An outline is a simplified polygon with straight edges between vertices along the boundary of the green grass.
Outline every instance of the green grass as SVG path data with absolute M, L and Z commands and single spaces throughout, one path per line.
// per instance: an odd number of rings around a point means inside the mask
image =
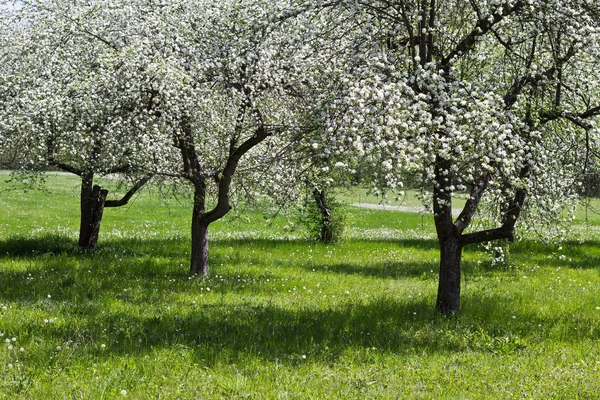
M 397 193 L 389 192 L 382 195 L 373 195 L 369 189 L 361 187 L 357 187 L 350 190 L 339 189 L 338 199 L 350 204 L 378 204 L 384 206 L 401 206 L 412 207 L 420 209 L 423 208 L 423 203 L 418 197 L 418 192 L 413 189 L 406 189 L 402 190 L 403 195 L 399 196 Z M 456 208 L 464 206 L 464 195 L 460 194 L 455 197 L 453 203 Z
M 240 398 L 263 399 L 506 399 L 517 398 L 596 399 L 600 388 L 600 239 L 593 239 L 594 225 L 586 240 L 574 239 L 552 247 L 529 240 L 510 246 L 511 268 L 492 268 L 486 255 L 476 247 L 468 248 L 464 254 L 462 311 L 457 318 L 440 318 L 435 312 L 438 252 L 430 217 L 418 214 L 349 207 L 351 228 L 347 239 L 337 246 L 325 246 L 303 240 L 292 217 L 240 209 L 211 226 L 211 279 L 188 279 L 190 201 L 162 200 L 156 189 L 143 192 L 128 207 L 106 210 L 97 251 L 84 253 L 76 247 L 78 216 L 77 180 L 61 175 L 47 178 L 48 193 L 13 191 L 0 194 L 0 398 L 13 399 L 220 399 Z

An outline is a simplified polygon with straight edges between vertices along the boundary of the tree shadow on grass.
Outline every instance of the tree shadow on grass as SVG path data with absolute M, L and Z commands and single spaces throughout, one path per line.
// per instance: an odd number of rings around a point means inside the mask
M 339 246 L 328 246 L 304 240 L 270 239 L 216 239 L 211 242 L 210 260 L 212 276 L 231 273 L 231 266 L 236 266 L 236 274 L 244 274 L 248 266 L 263 266 L 270 271 L 250 278 L 262 278 L 285 273 L 284 269 L 278 271 L 279 267 L 301 269 L 307 272 L 329 273 L 385 279 L 417 278 L 434 279 L 438 269 L 438 257 L 420 256 L 403 259 L 402 250 L 407 249 L 428 252 L 437 250 L 437 242 L 433 240 L 410 239 L 404 240 L 354 240 Z M 174 279 L 183 283 L 188 279 L 189 245 L 187 238 L 179 237 L 159 239 L 109 239 L 94 251 L 82 251 L 73 240 L 59 235 L 45 235 L 38 237 L 12 237 L 0 242 L 0 259 L 12 258 L 41 259 L 33 264 L 37 270 L 44 269 L 49 280 L 53 279 L 51 274 L 86 275 L 89 268 L 95 273 L 112 274 L 119 277 L 112 284 L 119 288 L 130 279 Z M 535 258 L 539 258 L 540 265 L 557 266 L 568 268 L 598 268 L 600 261 L 600 242 L 571 242 L 563 244 L 563 253 L 569 257 L 548 257 L 548 246 L 535 242 L 522 242 L 510 247 L 513 260 L 524 258 L 526 263 L 531 264 Z M 8 279 L 14 283 L 3 288 L 0 282 L 0 296 L 6 299 L 35 298 L 36 290 L 20 291 L 17 287 L 35 287 L 27 272 L 19 276 L 14 274 Z M 351 253 L 362 246 L 368 252 L 380 248 L 393 251 L 394 256 L 380 258 L 376 260 L 354 261 Z M 497 273 L 499 267 L 492 267 L 488 263 L 476 264 L 465 261 L 462 268 L 466 274 Z M 241 292 L 251 290 L 239 285 L 233 280 L 227 280 L 222 286 L 223 291 Z M 295 251 L 300 252 L 313 251 L 311 258 L 288 259 L 287 255 Z M 57 290 L 63 290 L 60 277 Z M 76 272 L 83 267 L 85 272 Z
M 354 263 L 350 262 L 340 263 L 314 263 L 302 264 L 298 266 L 308 271 L 319 271 L 329 273 L 333 273 L 385 279 L 415 278 L 419 277 L 426 278 L 434 271 L 438 269 L 438 260 L 430 262 L 419 262 L 411 261 L 407 262 L 399 261 L 389 261 L 374 263 Z
M 208 286 L 221 295 L 262 296 L 277 296 L 287 292 L 292 286 L 300 283 L 290 283 L 290 287 L 282 287 L 278 283 L 287 280 L 289 269 L 240 267 L 234 270 L 228 269 L 208 278 L 199 277 L 190 279 L 187 268 L 168 259 L 163 260 L 150 257 L 141 259 L 133 257 L 119 259 L 111 258 L 91 257 L 83 260 L 67 255 L 45 255 L 30 263 L 26 270 L 0 270 L 0 302 L 34 303 L 44 301 L 49 294 L 54 302 L 84 302 L 117 299 L 134 307 L 152 303 L 165 301 L 165 297 L 183 295 L 191 297 L 201 295 Z M 308 271 L 315 264 L 294 266 L 297 269 L 305 269 L 307 274 L 321 273 L 351 274 L 361 278 L 395 279 L 407 278 L 435 279 L 435 275 L 429 272 L 433 264 L 425 263 L 405 265 L 401 263 L 375 263 L 365 267 L 346 264 L 339 264 L 314 268 L 317 272 Z M 293 279 L 299 279 L 297 273 Z
M 82 265 L 76 256 L 39 254 L 44 269 L 20 271 L 0 271 L 0 301 L 35 303 L 34 309 L 42 316 L 38 319 L 27 318 L 23 324 L 15 328 L 20 332 L 32 332 L 37 341 L 60 344 L 67 342 L 78 352 L 100 358 L 150 354 L 157 349 L 183 347 L 193 353 L 196 361 L 209 367 L 222 363 L 244 362 L 249 357 L 291 365 L 305 362 L 302 356 L 321 362 L 335 363 L 350 352 L 359 352 L 363 358 L 368 354 L 399 354 L 404 355 L 475 351 L 503 354 L 524 351 L 528 342 L 542 338 L 538 325 L 547 329 L 563 329 L 565 315 L 540 316 L 533 310 L 524 310 L 517 300 L 494 293 L 483 292 L 464 296 L 462 315 L 457 319 L 436 316 L 432 297 L 400 298 L 371 293 L 358 299 L 350 297 L 332 301 L 274 291 L 268 286 L 235 296 L 234 291 L 243 292 L 231 276 L 225 276 L 226 282 L 209 293 L 200 291 L 206 286 L 204 281 L 184 279 L 187 271 L 178 274 L 153 257 L 141 260 L 134 256 L 123 258 L 122 264 L 114 264 L 118 258 L 88 257 L 94 263 Z M 594 321 L 583 319 L 573 322 L 568 328 L 578 328 L 581 336 L 565 337 L 565 340 L 597 340 L 598 334 L 585 329 Z M 356 273 L 352 267 L 340 265 L 338 273 Z M 48 324 L 43 321 L 43 315 L 58 317 L 58 322 Z M 432 264 L 424 263 L 417 268 L 429 268 Z M 402 269 L 402 264 L 392 267 Z
M 97 250 L 85 251 L 78 247 L 76 240 L 68 236 L 53 234 L 13 236 L 0 241 L 0 257 L 36 257 L 49 254 L 58 255 L 63 254 L 86 255 L 114 253 L 124 255 L 141 255 L 168 257 L 180 256 L 182 252 L 189 252 L 189 237 L 169 237 L 156 239 L 138 238 L 109 238 L 101 241 Z M 292 247 L 302 249 L 317 249 L 323 251 L 338 252 L 350 247 L 365 245 L 371 248 L 378 246 L 386 247 L 393 246 L 397 249 L 413 249 L 427 251 L 436 251 L 440 248 L 436 239 L 350 239 L 338 245 L 324 245 L 314 241 L 298 239 L 248 238 L 231 239 L 227 238 L 216 238 L 211 240 L 211 250 L 218 252 L 223 249 L 230 248 L 237 250 L 242 255 L 250 250 L 276 251 Z M 529 256 L 538 255 L 552 263 L 561 264 L 560 254 L 571 258 L 575 267 L 596 266 L 600 260 L 600 241 L 595 240 L 562 242 L 560 251 L 557 245 L 549 245 L 529 239 L 509 245 L 510 253 L 516 256 Z M 479 251 L 477 246 L 468 246 L 465 251 Z M 548 257 L 554 253 L 557 257 Z
M 120 239 L 111 239 L 100 242 L 98 248 L 92 250 L 79 247 L 76 240 L 66 236 L 51 234 L 46 234 L 38 236 L 13 236 L 0 241 L 0 258 L 18 257 L 27 258 L 33 258 L 51 254 L 52 255 L 94 256 L 99 255 L 105 256 L 110 254 L 130 256 L 144 254 L 158 256 L 173 256 L 181 253 L 181 246 L 187 243 L 185 239 L 177 237 L 156 239 L 136 239 L 132 238 Z
M 221 306 L 199 307 L 197 311 L 183 316 L 170 316 L 162 318 L 129 319 L 130 326 L 136 326 L 142 342 L 119 345 L 113 350 L 118 353 L 131 351 L 130 345 L 140 348 L 170 346 L 169 341 L 175 339 L 178 343 L 197 349 L 197 357 L 211 364 L 222 362 L 234 362 L 249 355 L 263 357 L 271 361 L 292 362 L 301 361 L 301 356 L 317 357 L 334 363 L 349 349 L 378 349 L 383 352 L 408 354 L 425 348 L 433 353 L 440 351 L 458 351 L 459 345 L 450 341 L 441 343 L 431 336 L 414 334 L 435 319 L 430 312 L 431 306 L 424 301 L 416 301 L 408 303 L 397 303 L 390 299 L 381 299 L 371 304 L 353 303 L 342 303 L 331 308 L 322 309 L 307 307 L 293 310 L 270 304 L 257 305 L 248 303 L 226 308 Z M 116 317 L 121 321 L 127 320 L 127 315 Z
M 176 279 L 164 275 L 164 266 L 142 259 L 134 268 L 126 261 L 118 269 L 94 264 L 80 266 L 76 258 L 66 254 L 57 255 L 40 254 L 42 270 L 0 271 L 0 302 L 21 303 L 24 310 L 32 306 L 43 315 L 57 317 L 62 323 L 47 324 L 41 319 L 27 322 L 17 330 L 35 333 L 39 340 L 60 343 L 70 342 L 80 351 L 96 353 L 98 357 L 152 352 L 155 348 L 182 346 L 192 348 L 198 361 L 210 365 L 225 362 L 234 362 L 249 356 L 285 363 L 299 363 L 303 354 L 333 363 L 349 349 L 374 348 L 387 352 L 409 353 L 421 348 L 431 351 L 457 351 L 458 345 L 451 341 L 441 344 L 431 336 L 415 332 L 436 320 L 431 302 L 424 299 L 399 302 L 384 298 L 369 302 L 341 300 L 334 304 L 303 299 L 298 303 L 284 291 L 277 293 L 268 285 L 261 291 L 253 288 L 249 298 L 242 293 L 233 300 L 223 300 L 233 291 L 240 291 L 231 276 L 225 276 L 226 282 L 201 296 L 204 282 L 198 280 Z M 188 304 L 191 298 L 197 298 L 198 304 Z M 105 351 L 100 348 L 101 342 L 109 345 Z M 184 306 L 180 302 L 182 297 L 186 299 Z M 94 259 L 101 264 L 105 261 Z
M 275 249 L 284 248 L 292 246 L 301 248 L 327 250 L 333 252 L 360 244 L 368 244 L 371 248 L 377 245 L 388 246 L 392 245 L 400 248 L 413 248 L 423 250 L 437 250 L 439 247 L 437 240 L 431 239 L 375 239 L 371 238 L 357 239 L 348 239 L 336 244 L 324 244 L 317 241 L 305 239 L 294 239 L 252 238 L 230 239 L 217 239 L 211 240 L 211 245 L 225 246 L 236 248 L 241 246 L 262 249 Z
M 532 343 L 549 339 L 556 342 L 574 343 L 581 341 L 587 342 L 600 340 L 600 324 L 594 313 L 587 313 L 580 310 L 563 310 L 558 307 L 553 311 L 530 306 L 529 303 L 523 304 L 524 300 L 492 292 L 476 291 L 464 295 L 461 302 L 462 308 L 461 313 L 471 320 L 476 319 L 480 329 L 489 337 L 516 337 Z
M 476 351 L 496 355 L 506 355 L 519 353 L 539 341 L 549 332 L 567 326 L 568 330 L 579 329 L 579 336 L 566 336 L 560 340 L 573 342 L 599 339 L 598 330 L 592 334 L 588 328 L 590 320 L 574 321 L 566 325 L 562 315 L 541 317 L 534 312 L 514 311 L 510 300 L 498 295 L 489 295 L 479 300 L 472 298 L 461 318 L 446 318 L 435 315 L 429 298 L 414 299 L 407 301 L 383 297 L 370 301 L 342 301 L 331 306 L 317 307 L 308 304 L 291 308 L 280 306 L 267 301 L 260 303 L 247 301 L 230 304 L 209 303 L 179 311 L 141 314 L 107 310 L 97 303 L 87 304 L 68 303 L 65 312 L 78 317 L 78 323 L 47 326 L 40 322 L 27 325 L 26 330 L 42 336 L 44 340 L 62 343 L 69 341 L 74 348 L 100 358 L 128 356 L 141 356 L 162 349 L 184 348 L 192 352 L 198 364 L 210 367 L 221 364 L 233 364 L 253 358 L 288 365 L 311 361 L 336 363 L 350 352 L 368 358 L 369 354 L 404 355 L 470 352 Z
M 41 255 L 48 254 L 56 255 L 61 254 L 73 254 L 83 252 L 77 247 L 77 242 L 72 239 L 65 236 L 48 234 L 37 236 L 12 236 L 6 239 L 0 241 L 0 258 L 19 257 L 37 257 Z
M 437 241 L 425 239 L 387 240 L 379 240 L 369 239 L 361 240 L 353 239 L 338 245 L 325 245 L 312 241 L 296 240 L 251 239 L 235 240 L 228 239 L 214 241 L 216 251 L 212 253 L 219 257 L 219 250 L 227 248 L 236 249 L 236 257 L 227 261 L 232 262 L 257 264 L 266 263 L 264 256 L 251 256 L 250 250 L 259 250 L 266 254 L 272 251 L 279 255 L 267 261 L 275 265 L 289 266 L 295 268 L 301 268 L 309 272 L 335 273 L 349 275 L 358 275 L 381 278 L 395 278 L 421 276 L 437 268 L 437 260 L 432 262 L 410 261 L 403 261 L 401 256 L 397 259 L 393 259 L 382 261 L 374 261 L 358 262 L 354 261 L 352 253 L 364 246 L 366 253 L 377 249 L 379 245 L 384 251 L 410 249 L 425 251 L 437 250 Z M 300 252 L 312 251 L 311 256 L 303 260 L 288 261 L 284 254 L 286 249 L 292 249 Z M 336 261 L 331 262 L 331 253 Z M 345 261 L 339 263 L 340 259 Z
M 83 253 L 88 254 L 97 251 L 117 251 L 125 254 L 142 252 L 152 255 L 172 255 L 175 251 L 164 251 L 170 249 L 180 252 L 182 246 L 187 251 L 190 243 L 188 237 L 172 237 L 156 239 L 137 238 L 125 238 L 121 239 L 109 238 L 100 242 L 97 249 L 93 251 L 84 251 L 78 247 L 76 240 L 67 236 L 52 234 L 44 234 L 37 236 L 13 236 L 0 241 L 0 256 L 34 257 L 44 254 L 78 254 Z M 392 245 L 401 248 L 413 248 L 423 250 L 438 250 L 438 244 L 436 240 L 428 239 L 352 239 L 338 245 L 325 245 L 311 240 L 293 239 L 253 238 L 225 239 L 217 238 L 211 240 L 211 248 L 257 249 L 268 250 L 275 250 L 283 248 L 296 247 L 303 249 L 317 248 L 323 250 L 336 251 L 345 247 L 360 243 L 367 244 L 372 247 L 377 245 L 388 246 Z
M 306 240 L 268 239 L 216 239 L 211 241 L 209 264 L 214 265 L 213 271 L 218 273 L 219 265 L 258 265 L 299 267 L 309 271 L 332 272 L 347 274 L 361 274 L 367 276 L 386 278 L 394 278 L 406 276 L 417 276 L 432 269 L 436 266 L 427 262 L 404 262 L 398 259 L 387 261 L 359 263 L 353 262 L 348 250 L 364 246 L 367 251 L 374 251 L 379 247 L 391 250 L 414 249 L 428 251 L 438 246 L 432 240 L 354 240 L 341 246 L 327 246 Z M 45 235 L 38 237 L 11 237 L 0 242 L 0 258 L 19 258 L 34 259 L 42 257 L 57 256 L 69 257 L 89 263 L 100 263 L 106 267 L 121 264 L 124 259 L 129 260 L 134 259 L 147 264 L 153 264 L 152 260 L 163 260 L 162 266 L 169 265 L 178 269 L 169 268 L 165 271 L 149 267 L 137 268 L 138 263 L 130 265 L 136 272 L 150 277 L 161 275 L 186 276 L 189 253 L 189 240 L 180 237 L 157 239 L 111 239 L 101 244 L 98 249 L 90 251 L 80 249 L 74 240 L 58 235 Z M 307 253 L 315 249 L 310 258 L 289 260 L 287 255 L 294 252 Z M 325 262 L 325 253 L 330 258 L 331 253 L 335 258 L 348 261 L 332 263 Z M 63 270 L 69 263 L 53 266 Z
M 417 300 L 407 303 L 397 303 L 390 299 L 381 299 L 372 303 L 345 303 L 322 309 L 307 307 L 290 309 L 270 304 L 239 303 L 232 305 L 206 304 L 182 313 L 175 312 L 141 316 L 135 314 L 103 310 L 99 304 L 69 304 L 64 312 L 78 317 L 77 323 L 59 324 L 29 323 L 26 329 L 45 341 L 64 343 L 68 342 L 80 351 L 92 353 L 99 357 L 147 354 L 157 349 L 183 346 L 193 351 L 198 362 L 210 366 L 222 363 L 233 363 L 252 357 L 258 357 L 269 361 L 290 364 L 301 362 L 303 354 L 311 359 L 334 363 L 348 351 L 365 349 L 394 354 L 430 353 L 460 351 L 461 343 L 448 337 L 441 339 L 435 335 L 437 317 L 432 316 L 430 304 Z

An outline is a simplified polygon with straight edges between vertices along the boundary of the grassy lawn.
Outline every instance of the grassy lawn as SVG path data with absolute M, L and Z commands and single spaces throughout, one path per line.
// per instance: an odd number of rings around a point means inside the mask
M 462 312 L 455 318 L 438 317 L 434 310 L 437 282 L 438 251 L 430 215 L 349 207 L 349 238 L 339 245 L 326 246 L 306 241 L 295 227 L 295 218 L 237 208 L 223 220 L 211 225 L 211 278 L 188 279 L 190 200 L 163 199 L 155 188 L 145 191 L 124 208 L 106 209 L 98 249 L 92 253 L 77 250 L 78 208 L 78 180 L 60 175 L 47 177 L 47 191 L 0 191 L 0 398 L 13 399 L 228 399 L 232 398 L 269 399 L 589 399 L 598 398 L 600 379 L 600 218 L 578 211 L 576 222 L 584 235 L 551 247 L 529 239 L 510 246 L 511 268 L 492 268 L 487 255 L 474 246 L 464 251 Z M 354 203 L 359 194 L 346 194 L 344 200 Z M 3 174 L 0 189 L 8 187 Z M 363 191 L 360 202 L 368 202 Z

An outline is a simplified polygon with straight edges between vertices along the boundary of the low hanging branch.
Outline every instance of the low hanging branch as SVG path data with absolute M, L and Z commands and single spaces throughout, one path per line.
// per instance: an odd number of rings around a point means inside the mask
M 104 206 L 107 207 L 118 207 L 126 205 L 135 193 L 143 187 L 154 175 L 150 174 L 145 176 L 136 182 L 132 188 L 119 200 L 106 200 Z
M 222 171 L 219 181 L 217 206 L 212 210 L 203 215 L 203 220 L 207 223 L 211 223 L 223 217 L 231 208 L 229 201 L 231 182 L 237 168 L 240 160 L 246 153 L 259 144 L 272 134 L 265 126 L 259 126 L 251 137 L 247 139 L 238 147 L 233 150 L 229 156 L 226 164 Z
M 503 221 L 501 226 L 496 228 L 464 234 L 463 233 L 472 220 L 485 191 L 491 181 L 491 175 L 487 174 L 480 177 L 472 189 L 469 198 L 454 225 L 459 235 L 459 241 L 461 246 L 486 242 L 503 239 L 507 239 L 512 242 L 515 236 L 515 225 L 518 219 L 526 197 L 526 190 L 522 188 L 517 189 L 506 210 L 503 216 Z M 529 167 L 524 167 L 521 171 L 520 176 L 525 178 L 529 173 Z
M 526 191 L 523 189 L 518 189 L 515 194 L 504 217 L 504 222 L 501 227 L 461 235 L 460 242 L 462 246 L 479 243 L 503 239 L 507 239 L 510 241 L 514 241 L 515 235 L 515 225 L 520 215 L 520 213 L 526 197 Z

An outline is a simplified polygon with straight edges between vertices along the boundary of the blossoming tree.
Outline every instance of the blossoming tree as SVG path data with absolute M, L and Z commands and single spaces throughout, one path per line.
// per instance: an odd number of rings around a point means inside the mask
M 95 248 L 104 207 L 116 207 L 124 205 L 152 176 L 146 172 L 151 150 L 144 138 L 140 122 L 148 111 L 149 95 L 140 85 L 138 58 L 127 42 L 128 35 L 126 18 L 112 9 L 102 9 L 99 4 L 56 3 L 47 1 L 26 2 L 13 12 L 16 23 L 12 25 L 9 45 L 13 49 L 4 66 L 4 79 L 12 81 L 13 95 L 3 103 L 8 116 L 2 130 L 15 156 L 16 167 L 28 172 L 40 171 L 50 166 L 81 177 L 79 245 L 86 248 Z M 107 191 L 93 182 L 97 176 L 119 173 L 132 181 L 126 194 L 120 200 L 106 200 Z M 112 23 L 110 27 L 105 25 L 108 16 Z
M 344 100 L 337 103 L 344 116 L 333 121 L 330 132 L 336 139 L 337 151 L 346 151 L 348 145 L 380 166 L 375 184 L 398 189 L 407 173 L 419 175 L 426 202 L 432 205 L 437 236 L 440 244 L 440 266 L 437 308 L 443 314 L 454 314 L 460 307 L 460 266 L 462 249 L 467 245 L 505 239 L 514 240 L 516 223 L 527 216 L 533 221 L 555 224 L 562 218 L 563 206 L 574 198 L 575 173 L 587 163 L 586 147 L 592 146 L 596 135 L 595 120 L 600 113 L 598 95 L 599 31 L 597 6 L 578 0 L 566 1 L 508 0 L 432 1 L 342 1 L 329 3 L 324 7 L 335 7 L 335 16 L 354 26 L 356 48 L 360 49 L 349 76 Z M 454 215 L 453 197 L 466 192 L 465 206 Z M 476 216 L 484 211 L 483 221 L 476 225 Z
M 153 34 L 141 42 L 148 65 L 149 84 L 156 110 L 152 115 L 153 134 L 161 151 L 150 171 L 158 175 L 188 182 L 194 192 L 191 231 L 192 246 L 190 268 L 190 274 L 208 274 L 208 226 L 229 213 L 233 194 L 247 194 L 252 196 L 261 189 L 272 192 L 284 190 L 294 182 L 294 176 L 285 172 L 278 160 L 304 133 L 314 128 L 312 100 L 318 87 L 315 83 L 319 65 L 326 59 L 302 41 L 308 30 L 301 25 L 288 23 L 289 3 L 276 1 L 262 2 L 242 0 L 218 1 L 190 1 L 182 0 L 160 5 L 142 1 L 134 5 L 145 11 L 139 13 Z

